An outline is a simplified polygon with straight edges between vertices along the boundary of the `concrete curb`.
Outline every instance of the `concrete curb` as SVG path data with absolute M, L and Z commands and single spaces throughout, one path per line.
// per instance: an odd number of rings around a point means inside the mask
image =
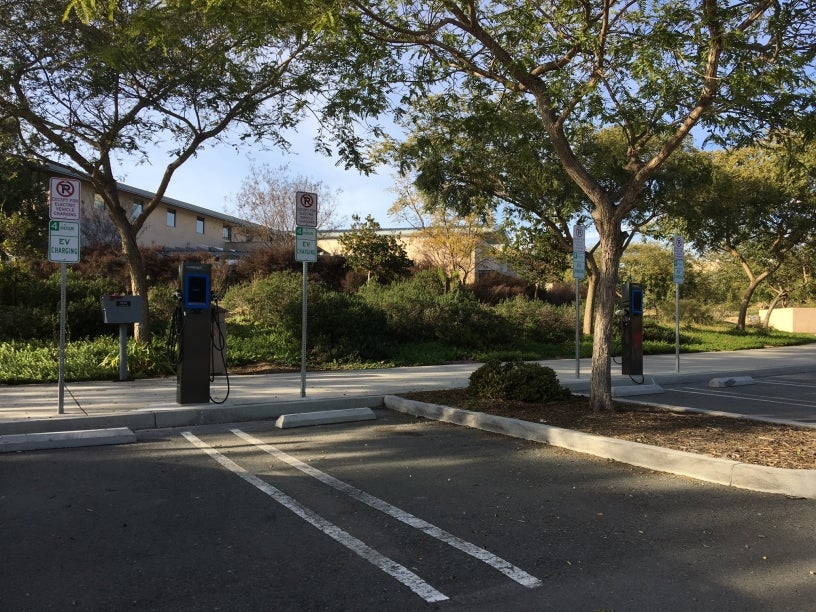
M 136 442 L 136 437 L 132 430 L 123 427 L 116 428 L 36 433 L 17 434 L 0 436 L 0 453 L 36 450 L 123 444 Z
M 183 407 L 168 404 L 166 408 L 154 406 L 144 410 L 125 413 L 60 417 L 0 422 L 0 435 L 4 435 L 97 429 L 116 427 L 126 427 L 134 431 L 261 420 L 275 419 L 288 413 L 306 413 L 330 409 L 358 408 L 362 407 L 373 408 L 382 407 L 382 395 L 369 396 L 298 400 L 282 402 L 233 405 L 200 404 Z
M 718 484 L 757 491 L 816 499 L 816 470 L 795 470 L 753 465 L 633 442 L 598 436 L 535 423 L 410 400 L 386 394 L 383 400 L 385 407 L 400 412 L 552 445 L 617 461 L 640 467 L 689 477 Z

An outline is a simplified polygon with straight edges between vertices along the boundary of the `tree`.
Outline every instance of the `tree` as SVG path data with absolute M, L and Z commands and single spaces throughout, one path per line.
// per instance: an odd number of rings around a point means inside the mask
M 405 141 L 388 145 L 384 151 L 404 169 L 413 169 L 417 174 L 417 184 L 431 203 L 457 210 L 460 214 L 502 206 L 516 230 L 525 234 L 518 237 L 525 246 L 526 270 L 562 262 L 563 270 L 552 272 L 561 279 L 568 268 L 572 249 L 572 224 L 586 224 L 591 217 L 591 203 L 564 171 L 550 145 L 544 127 L 528 103 L 518 96 L 504 95 L 495 101 L 474 92 L 468 97 L 433 97 L 415 102 L 405 126 L 409 133 Z M 667 212 L 681 199 L 691 185 L 698 187 L 707 182 L 706 167 L 700 164 L 699 152 L 690 146 L 682 146 L 646 183 L 637 205 L 628 216 L 621 233 L 622 249 L 641 231 Z M 620 161 L 628 149 L 622 130 L 612 128 L 596 131 L 587 125 L 576 140 L 576 152 L 592 175 L 603 176 L 606 189 L 623 188 L 631 175 Z M 584 333 L 592 333 L 597 266 L 594 246 L 586 253 L 587 293 L 583 323 Z M 545 260 L 536 264 L 527 257 L 534 252 Z
M 389 214 L 409 223 L 415 230 L 415 237 L 421 246 L 422 253 L 417 263 L 431 266 L 441 271 L 445 277 L 446 290 L 449 291 L 455 282 L 457 287 L 464 284 L 475 272 L 478 267 L 489 256 L 490 251 L 486 243 L 490 236 L 496 233 L 492 227 L 493 221 L 492 217 L 479 214 L 460 216 L 443 207 L 435 207 L 429 204 L 426 197 L 403 178 L 397 180 L 397 199 L 389 210 Z
M 43 257 L 47 247 L 47 224 L 49 216 L 47 196 L 47 180 L 30 161 L 13 154 L 12 135 L 0 133 L 0 260 L 14 259 L 20 257 Z
M 551 282 L 563 281 L 565 272 L 569 266 L 568 256 L 560 244 L 561 240 L 550 231 L 535 224 L 519 223 L 515 218 L 508 218 L 503 225 L 503 232 L 507 240 L 497 255 L 504 261 L 530 285 L 535 288 L 535 297 L 538 297 L 538 292 L 541 287 Z
M 746 279 L 740 302 L 737 329 L 745 330 L 748 309 L 758 287 L 779 269 L 793 250 L 803 243 L 812 244 L 815 238 L 813 229 L 816 224 L 816 193 L 813 173 L 816 147 L 808 145 L 792 150 L 777 143 L 770 142 L 763 145 L 711 153 L 713 181 L 710 188 L 702 190 L 680 214 L 691 243 L 699 250 L 714 250 L 731 256 L 740 266 Z
M 350 231 L 340 236 L 338 240 L 344 249 L 344 254 L 348 264 L 353 270 L 366 271 L 368 281 L 372 280 L 372 275 L 376 275 L 381 282 L 386 283 L 406 275 L 411 264 L 404 248 L 400 243 L 397 236 L 382 233 L 382 229 L 379 223 L 369 214 L 363 223 L 358 215 L 352 215 L 353 222 Z
M 149 341 L 147 278 L 135 236 L 160 203 L 175 171 L 208 142 L 256 140 L 264 146 L 287 146 L 282 134 L 295 125 L 311 103 L 323 121 L 316 145 L 325 150 L 332 135 L 339 139 L 338 152 L 347 164 L 363 163 L 359 153 L 360 140 L 351 125 L 352 112 L 376 112 L 385 87 L 376 76 L 360 81 L 360 66 L 369 63 L 344 37 L 332 35 L 330 28 L 339 26 L 317 2 L 306 5 L 281 2 L 251 3 L 230 0 L 214 3 L 149 2 L 142 0 L 102 2 L 75 0 L 67 12 L 63 4 L 49 0 L 3 0 L 0 4 L 2 62 L 0 70 L 0 119 L 13 121 L 22 148 L 35 157 L 73 164 L 88 175 L 116 227 L 129 268 L 132 290 L 143 297 L 143 324 L 136 327 L 136 340 Z M 153 197 L 134 220 L 119 200 L 116 176 L 117 162 L 131 160 L 149 161 L 147 150 L 151 144 L 166 146 L 169 160 Z
M 249 174 L 242 182 L 241 189 L 235 198 L 236 214 L 247 220 L 257 224 L 257 228 L 248 230 L 255 239 L 269 244 L 281 242 L 293 243 L 296 225 L 294 200 L 296 192 L 300 191 L 318 193 L 318 213 L 317 228 L 326 231 L 335 231 L 343 221 L 337 219 L 337 191 L 333 192 L 321 181 L 303 175 L 291 176 L 288 165 L 272 168 L 265 164 L 260 167 L 251 164 Z
M 794 248 L 777 271 L 768 278 L 763 291 L 763 287 L 758 288 L 757 294 L 769 300 L 766 312 L 762 321 L 762 327 L 768 328 L 772 312 L 778 306 L 812 304 L 816 295 L 816 287 L 813 282 L 814 266 L 816 259 L 816 244 L 812 241 Z
M 755 137 L 781 125 L 812 121 L 813 100 L 811 71 L 814 54 L 814 17 L 806 0 L 785 3 L 731 3 L 703 0 L 698 7 L 672 0 L 644 5 L 640 3 L 528 2 L 505 3 L 470 0 L 429 4 L 388 0 L 355 0 L 350 4 L 361 13 L 367 33 L 393 48 L 401 63 L 414 68 L 412 86 L 423 96 L 430 88 L 450 96 L 466 90 L 464 85 L 476 82 L 470 89 L 492 90 L 492 100 L 505 95 L 523 96 L 535 109 L 557 162 L 588 201 L 599 242 L 595 255 L 598 275 L 590 394 L 593 409 L 612 409 L 611 370 L 612 324 L 619 263 L 627 238 L 621 227 L 642 202 L 650 180 L 683 144 L 697 125 L 711 129 L 715 138 Z M 613 181 L 592 171 L 579 152 L 584 126 L 618 126 L 626 147 L 614 158 L 625 181 Z

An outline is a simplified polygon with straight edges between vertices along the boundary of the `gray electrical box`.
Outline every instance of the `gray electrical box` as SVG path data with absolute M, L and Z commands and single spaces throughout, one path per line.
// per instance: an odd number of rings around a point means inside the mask
M 137 295 L 106 295 L 101 298 L 102 307 L 104 315 L 104 322 L 110 324 L 119 324 L 142 323 L 142 297 Z

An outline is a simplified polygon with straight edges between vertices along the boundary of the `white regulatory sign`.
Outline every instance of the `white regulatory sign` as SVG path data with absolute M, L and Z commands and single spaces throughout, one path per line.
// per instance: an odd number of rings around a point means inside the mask
M 573 230 L 573 252 L 585 252 L 585 229 L 583 226 L 576 224 Z
M 78 263 L 80 260 L 80 223 L 74 222 L 55 220 L 49 221 L 49 241 L 48 260 L 52 262 L 69 263 Z
M 81 197 L 81 185 L 79 180 L 56 177 L 50 179 L 49 201 L 50 209 L 50 219 L 57 220 L 77 221 L 80 219 Z
M 673 282 L 676 284 L 683 284 L 684 278 L 684 259 L 674 259 L 674 267 Z
M 297 191 L 295 197 L 296 226 L 303 227 L 308 227 L 315 228 L 317 225 L 318 211 L 318 200 L 317 193 L 303 192 Z
M 673 239 L 673 243 L 674 259 L 684 259 L 684 240 L 683 236 L 676 235 Z
M 295 238 L 295 260 L 302 262 L 317 262 L 317 229 L 310 227 L 297 227 Z

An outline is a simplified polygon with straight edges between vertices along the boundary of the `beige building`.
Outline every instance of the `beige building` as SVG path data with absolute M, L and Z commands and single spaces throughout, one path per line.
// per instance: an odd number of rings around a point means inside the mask
M 431 247 L 427 245 L 421 230 L 414 229 L 384 228 L 376 233 L 394 236 L 406 252 L 407 257 L 416 264 L 442 265 L 443 260 L 449 266 L 455 267 L 464 277 L 463 282 L 472 283 L 480 276 L 489 272 L 495 272 L 511 275 L 516 275 L 514 271 L 505 263 L 491 257 L 492 250 L 500 245 L 492 243 L 496 237 L 495 232 L 484 232 L 485 239 L 465 257 L 463 256 L 454 264 L 455 255 L 447 258 L 440 254 L 433 255 L 430 251 Z M 342 255 L 344 250 L 339 238 L 351 229 L 331 232 L 318 233 L 318 249 L 330 255 Z
M 243 251 L 248 250 L 249 233 L 246 229 L 253 227 L 251 223 L 233 216 L 200 207 L 165 196 L 159 205 L 146 220 L 137 236 L 138 245 L 146 247 L 160 247 L 182 250 Z M 57 164 L 49 164 L 47 171 L 53 176 L 79 179 L 81 183 L 81 218 L 80 223 L 83 243 L 118 240 L 102 199 L 95 191 L 87 175 Z M 133 220 L 154 197 L 153 193 L 121 183 L 117 183 L 121 204 Z
M 223 251 L 238 254 L 262 247 L 263 243 L 252 241 L 252 230 L 259 226 L 247 221 L 165 196 L 144 223 L 137 236 L 139 247 L 157 247 L 185 251 Z M 52 163 L 46 168 L 50 175 L 77 179 L 81 180 L 81 244 L 88 245 L 100 242 L 118 243 L 119 239 L 101 197 L 95 191 L 87 175 L 62 165 Z M 495 236 L 494 232 L 485 232 L 483 243 L 454 266 L 460 276 L 465 276 L 464 282 L 471 283 L 482 274 L 493 271 L 514 275 L 507 265 L 490 257 Z M 409 259 L 418 264 L 429 263 L 437 265 L 450 259 L 439 254 L 433 256 L 419 229 L 389 229 L 380 229 L 381 234 L 395 236 L 403 247 Z M 121 204 L 134 220 L 154 197 L 153 193 L 122 183 L 117 183 Z M 318 232 L 318 250 L 334 256 L 344 252 L 338 238 L 350 229 L 331 232 Z

